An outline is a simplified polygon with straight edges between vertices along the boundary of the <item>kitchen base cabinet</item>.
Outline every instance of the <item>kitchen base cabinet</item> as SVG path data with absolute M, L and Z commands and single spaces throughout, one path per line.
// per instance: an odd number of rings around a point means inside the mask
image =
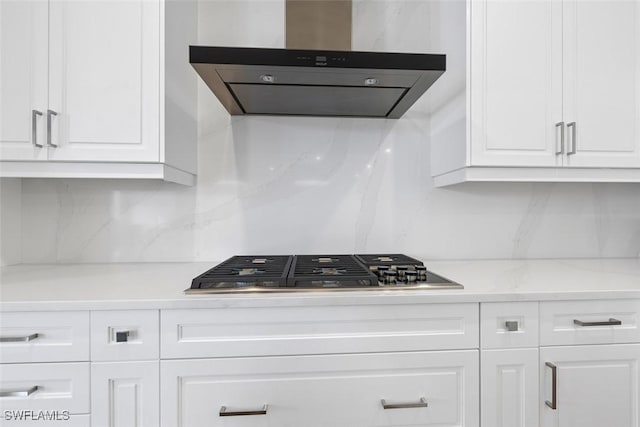
M 533 348 L 520 349 L 482 350 L 481 355 L 481 375 L 482 381 L 481 394 L 482 427 L 539 427 L 538 416 L 539 411 L 538 402 L 538 348 Z
M 157 427 L 159 423 L 159 361 L 145 361 L 143 362 L 119 362 L 93 363 L 91 367 L 91 389 L 92 427 Z
M 421 352 L 250 358 L 161 361 L 162 403 L 162 427 L 235 426 L 322 427 L 451 426 L 479 427 L 478 388 L 478 350 L 461 351 Z
M 624 345 L 573 346 L 540 348 L 540 363 L 539 361 L 541 392 L 540 406 L 541 416 L 541 427 L 635 427 L 640 425 L 640 373 L 638 367 L 640 360 L 640 344 Z

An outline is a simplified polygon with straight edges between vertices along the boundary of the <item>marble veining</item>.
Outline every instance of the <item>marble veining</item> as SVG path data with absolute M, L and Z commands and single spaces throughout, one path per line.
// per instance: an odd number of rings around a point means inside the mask
M 472 183 L 441 189 L 432 188 L 427 110 L 428 94 L 418 101 L 401 120 L 347 119 L 307 117 L 230 117 L 204 84 L 199 80 L 199 154 L 198 185 L 191 188 L 163 182 L 115 180 L 24 179 L 22 183 L 22 258 L 25 263 L 76 262 L 208 261 L 249 253 L 313 253 L 402 252 L 429 259 L 593 257 L 640 257 L 640 186 L 633 184 L 576 184 Z M 284 47 L 284 2 L 280 0 L 203 0 L 199 6 L 199 43 L 212 45 Z M 353 49 L 427 52 L 429 31 L 420 18 L 429 12 L 426 2 L 410 0 L 354 0 Z M 513 270 L 514 278 L 525 271 Z

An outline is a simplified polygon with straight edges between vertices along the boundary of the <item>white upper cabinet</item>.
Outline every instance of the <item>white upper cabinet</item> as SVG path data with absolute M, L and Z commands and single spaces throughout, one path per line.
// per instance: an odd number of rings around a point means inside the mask
M 48 4 L 46 0 L 3 0 L 0 4 L 0 158 L 18 160 L 46 160 L 47 155 L 44 138 L 44 120 L 43 113 L 46 113 L 47 99 L 47 70 L 48 52 L 47 48 Z
M 640 2 L 636 0 L 617 0 L 597 1 L 563 0 L 564 75 L 563 80 L 564 121 L 568 123 L 576 123 L 567 132 L 568 139 L 566 165 L 574 167 L 640 167 Z
M 10 1 L 0 4 L 1 35 L 0 76 L 2 95 L 0 115 L 0 176 L 23 177 L 154 178 L 192 184 L 196 171 L 196 76 L 188 62 L 188 46 L 196 41 L 196 5 L 195 1 L 135 0 L 121 1 L 99 0 Z
M 447 16 L 450 25 L 433 26 L 438 33 L 433 48 L 448 53 L 448 70 L 429 92 L 432 99 L 431 129 L 432 159 L 432 175 L 437 186 L 469 181 L 539 181 L 640 182 L 640 0 L 517 0 L 467 0 L 448 2 L 434 2 L 432 20 Z M 454 37 L 453 31 L 465 31 L 467 38 Z M 453 43 L 441 40 L 460 40 Z
M 471 37 L 473 71 L 471 75 L 472 129 L 471 161 L 473 165 L 502 166 L 561 166 L 562 158 L 557 155 L 555 128 L 551 125 L 562 120 L 561 62 L 562 48 L 562 29 L 558 11 L 561 6 L 559 2 L 550 0 L 535 1 L 474 1 L 471 5 L 472 20 Z
M 52 144 L 57 145 L 48 152 L 50 160 L 113 161 L 159 161 L 160 101 L 159 96 L 160 68 L 160 5 L 158 1 L 54 1 L 50 2 L 49 79 L 49 108 L 58 114 L 52 118 Z

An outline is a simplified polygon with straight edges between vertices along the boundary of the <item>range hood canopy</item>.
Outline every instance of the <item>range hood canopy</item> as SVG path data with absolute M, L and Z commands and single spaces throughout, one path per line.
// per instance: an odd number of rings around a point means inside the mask
M 430 54 L 363 52 L 349 50 L 351 42 L 351 0 L 286 0 L 287 49 L 190 46 L 190 63 L 224 106 L 233 115 L 255 114 L 316 116 L 397 118 L 403 115 L 407 110 L 446 70 L 446 55 Z
M 445 55 L 340 51 L 190 46 L 190 63 L 228 111 L 233 115 L 256 114 L 319 116 L 398 118 L 444 73 L 446 65 Z

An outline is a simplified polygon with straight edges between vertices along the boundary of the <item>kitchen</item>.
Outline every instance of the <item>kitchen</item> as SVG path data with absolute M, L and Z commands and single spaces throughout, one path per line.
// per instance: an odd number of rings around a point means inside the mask
M 478 329 L 480 305 L 510 302 L 497 313 L 535 322 L 543 316 L 543 303 L 562 299 L 595 300 L 615 297 L 588 319 L 596 321 L 622 311 L 629 326 L 596 326 L 596 339 L 570 342 L 576 345 L 637 342 L 638 287 L 640 247 L 640 189 L 632 177 L 619 177 L 613 169 L 594 169 L 592 174 L 606 174 L 583 182 L 562 182 L 563 177 L 532 183 L 519 176 L 496 182 L 468 182 L 460 185 L 436 187 L 434 170 L 443 169 L 441 122 L 433 121 L 432 109 L 447 100 L 464 99 L 465 51 L 447 49 L 447 73 L 399 119 L 230 116 L 189 65 L 188 69 L 197 86 L 197 141 L 185 137 L 184 146 L 197 146 L 197 182 L 192 187 L 155 179 L 2 178 L 1 207 L 3 279 L 9 286 L 0 295 L 3 311 L 62 311 L 83 313 L 91 318 L 92 329 L 109 310 L 154 313 L 168 309 L 167 325 L 188 321 L 188 311 L 206 310 L 198 320 L 214 338 L 197 335 L 184 341 L 210 340 L 209 347 L 180 352 L 177 339 L 160 334 L 160 322 L 149 320 L 155 353 L 93 359 L 91 350 L 91 402 L 78 402 L 79 425 L 85 425 L 90 411 L 92 425 L 108 425 L 107 394 L 95 378 L 106 380 L 108 363 L 133 370 L 128 379 L 150 368 L 152 385 L 167 354 L 168 359 L 215 358 L 226 361 L 229 374 L 243 369 L 233 356 L 273 357 L 273 373 L 292 365 L 278 366 L 277 356 L 337 354 L 349 354 L 423 352 L 434 358 L 447 352 L 478 351 L 480 338 L 466 331 L 460 343 L 441 343 L 426 331 L 421 339 L 402 339 L 403 335 L 429 328 L 428 312 L 438 317 L 438 302 L 461 311 L 454 318 L 471 322 L 468 327 Z M 466 286 L 455 293 L 358 297 L 353 294 L 259 298 L 183 296 L 193 277 L 235 254 L 281 254 L 405 253 L 425 262 L 430 269 Z M 437 1 L 353 1 L 353 50 L 432 53 L 438 45 L 465 43 L 465 20 L 450 18 L 465 13 L 465 1 L 456 2 L 453 10 L 437 9 Z M 285 1 L 201 1 L 196 12 L 198 45 L 285 47 Z M 535 353 L 535 386 L 527 389 L 536 398 L 520 402 L 527 416 L 504 409 L 502 425 L 574 425 L 572 419 L 542 421 L 555 413 L 543 403 L 551 398 L 551 371 L 537 355 L 557 341 L 542 341 L 541 330 L 532 342 L 497 344 L 491 351 L 526 355 L 518 363 Z M 376 396 L 376 406 L 365 407 L 380 419 L 320 420 L 318 425 L 430 425 L 429 414 L 381 409 L 380 399 L 419 402 L 424 391 L 412 382 L 397 396 Z M 501 425 L 480 410 L 477 374 L 475 392 L 466 389 L 469 405 L 445 411 L 443 425 Z M 306 322 L 314 317 L 327 319 L 329 327 L 314 326 L 320 343 L 301 353 L 288 353 L 284 348 L 306 332 L 284 322 L 288 317 Z M 145 411 L 146 425 L 198 425 L 197 413 L 179 421 L 175 412 Z M 527 30 L 518 42 L 539 31 L 538 20 L 546 19 L 547 8 L 537 16 L 526 10 L 509 22 Z M 531 67 L 521 56 L 495 71 L 503 81 Z M 524 137 L 536 133 L 499 117 L 489 124 Z M 530 105 L 497 100 L 491 106 L 500 114 L 517 114 Z M 270 403 L 272 416 L 279 417 L 274 402 L 242 401 L 243 391 L 226 406 L 250 408 Z M 217 315 L 222 326 L 244 318 L 247 325 L 228 332 L 214 326 Z M 214 344 L 235 333 L 247 338 L 237 346 Z M 275 419 L 283 425 L 316 425 L 294 414 L 290 421 Z M 88 365 L 88 337 L 84 354 L 64 361 Z M 271 347 L 249 342 L 262 334 L 272 337 Z M 536 86 L 522 85 L 523 99 L 535 98 Z M 331 336 L 354 337 L 350 348 L 331 340 Z M 472 264 L 447 260 L 502 260 L 554 260 L 550 261 L 489 261 Z M 227 315 L 219 309 L 236 299 L 236 311 Z M 451 149 L 466 141 L 451 137 L 443 139 Z M 404 362 L 420 373 L 420 361 L 408 357 Z M 260 319 L 272 319 L 273 329 L 260 330 Z M 464 114 L 454 101 L 442 111 Z M 543 37 L 531 54 L 545 55 Z M 92 98 L 91 107 L 118 110 Z M 393 371 L 393 357 L 376 362 Z M 152 409 L 174 396 L 151 399 Z M 559 407 L 562 412 L 562 366 L 560 362 Z M 360 335 L 367 331 L 388 337 L 380 340 Z M 123 393 L 130 393 L 132 382 L 121 381 Z M 438 87 L 446 78 L 463 84 Z M 119 127 L 108 121 L 95 126 L 109 129 Z M 443 331 L 458 328 L 450 318 Z M 134 425 L 124 414 L 120 425 Z M 41 289 L 47 278 L 57 285 Z M 628 157 L 639 159 L 638 146 Z M 307 411 L 316 418 L 322 407 Z M 26 294 L 36 305 L 20 301 Z M 50 409 L 69 409 L 62 402 Z M 520 407 L 507 400 L 503 408 Z M 605 119 L 605 129 L 618 127 Z M 219 416 L 219 407 L 210 409 L 212 415 Z M 52 358 L 31 362 L 52 363 Z M 116 341 L 109 348 L 123 348 Z

